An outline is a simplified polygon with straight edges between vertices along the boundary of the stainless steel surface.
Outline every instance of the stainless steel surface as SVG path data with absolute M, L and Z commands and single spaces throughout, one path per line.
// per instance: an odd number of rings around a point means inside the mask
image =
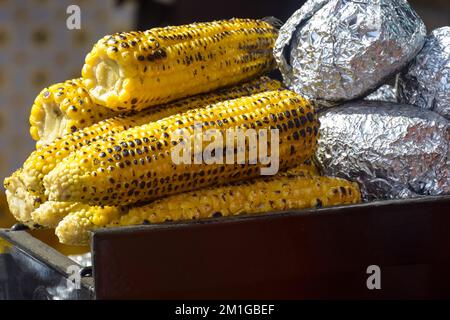
M 426 31 L 423 22 L 405 0 L 376 0 L 354 1 L 332 0 L 309 0 L 281 27 L 274 51 L 278 66 L 288 87 L 311 99 L 317 100 L 324 106 L 363 97 L 384 83 L 390 77 L 406 65 L 423 46 Z
M 5 248 L 0 255 L 0 297 L 7 299 L 63 300 L 64 299 L 76 299 L 80 300 L 91 299 L 94 297 L 93 290 L 94 287 L 92 278 L 79 276 L 78 272 L 82 270 L 82 267 L 76 263 L 45 244 L 36 239 L 24 231 L 12 231 L 4 229 L 0 229 L 0 240 Z M 74 279 L 76 282 L 79 278 L 79 287 L 72 285 Z
M 450 120 L 450 27 L 443 27 L 433 31 L 426 39 L 425 45 L 409 66 L 401 75 L 399 79 L 399 98 L 400 102 L 416 105 L 422 108 L 435 111 Z
M 449 123 L 446 119 L 431 111 L 421 109 L 415 106 L 394 104 L 387 102 L 358 101 L 345 104 L 336 108 L 326 109 L 318 115 L 321 123 L 319 145 L 317 153 L 317 157 L 322 166 L 324 174 L 346 178 L 359 183 L 364 198 L 369 200 L 378 199 L 384 199 L 407 198 L 419 195 L 437 195 L 450 193 L 450 138 Z

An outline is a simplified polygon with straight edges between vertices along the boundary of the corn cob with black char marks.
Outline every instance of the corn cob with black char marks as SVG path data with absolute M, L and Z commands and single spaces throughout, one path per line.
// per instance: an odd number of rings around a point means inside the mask
M 82 73 L 86 87 L 95 102 L 116 110 L 140 110 L 149 106 L 156 105 L 192 95 L 239 83 L 268 71 L 274 67 L 272 51 L 277 35 L 277 30 L 268 23 L 260 20 L 244 19 L 227 20 L 151 29 L 143 32 L 124 32 L 106 36 L 97 42 L 92 50 L 86 57 Z
M 100 212 L 99 209 L 94 207 L 90 208 L 85 204 L 77 202 L 68 202 L 46 201 L 34 210 L 31 215 L 34 223 L 46 228 L 55 228 L 61 220 L 71 212 L 82 210 L 89 212 Z M 313 161 L 308 159 L 305 163 L 281 173 L 278 175 L 289 176 L 294 176 L 309 177 L 318 175 L 318 170 Z M 116 207 L 122 212 L 126 211 L 126 207 Z M 112 212 L 110 208 L 108 212 Z
M 95 229 L 154 223 L 161 223 L 167 221 L 176 221 L 245 214 L 257 214 L 277 211 L 321 207 L 357 203 L 361 201 L 361 197 L 358 185 L 343 179 L 330 177 L 312 176 L 303 176 L 283 174 L 279 176 L 251 180 L 220 187 L 207 188 L 171 196 L 157 200 L 147 205 L 135 207 L 125 210 L 119 211 L 117 207 L 85 207 L 80 210 L 74 210 L 61 221 L 56 229 L 56 234 L 62 243 L 73 245 L 83 245 L 89 242 L 89 232 Z M 304 170 L 296 170 L 297 174 Z
M 207 164 L 197 165 L 190 163 L 173 164 L 171 150 L 180 143 L 187 146 L 193 158 L 196 151 L 191 143 L 198 124 L 204 125 L 204 129 L 213 129 L 224 137 L 227 129 L 240 129 L 244 131 L 249 128 L 260 129 L 278 129 L 279 169 L 283 170 L 296 165 L 311 157 L 316 148 L 319 122 L 311 104 L 300 96 L 289 90 L 266 92 L 210 105 L 204 108 L 195 109 L 160 120 L 156 122 L 130 129 L 111 136 L 106 140 L 94 143 L 79 150 L 61 161 L 44 179 L 46 193 L 51 201 L 72 201 L 103 205 L 124 205 L 142 201 L 148 201 L 165 196 L 207 186 L 259 176 L 261 167 L 266 167 L 259 161 L 251 165 L 247 158 L 244 164 Z M 181 129 L 184 133 L 186 138 L 176 135 Z M 232 151 L 234 158 L 237 153 L 236 149 Z M 234 146 L 238 145 L 234 136 Z M 206 147 L 202 144 L 201 151 Z M 258 136 L 256 146 L 260 141 Z
M 34 101 L 29 119 L 30 123 L 30 133 L 33 139 L 38 141 L 38 146 L 45 144 L 49 144 L 57 138 L 67 134 L 89 126 L 102 120 L 112 117 L 118 113 L 110 109 L 96 104 L 92 101 L 87 91 L 83 86 L 81 78 L 78 78 L 53 85 L 41 91 Z
M 42 147 L 31 154 L 24 164 L 24 179 L 29 189 L 36 191 L 43 191 L 41 183 L 44 176 L 50 172 L 55 166 L 60 161 L 76 150 L 91 143 L 132 127 L 145 124 L 179 113 L 195 108 L 218 102 L 262 92 L 281 88 L 281 82 L 266 77 L 262 77 L 244 84 L 188 98 L 137 113 L 132 113 L 125 115 L 119 115 L 113 118 L 105 120 L 74 133 L 55 140 L 52 144 Z
M 140 112 L 116 116 L 57 139 L 50 144 L 43 146 L 31 154 L 26 161 L 23 168 L 5 180 L 5 188 L 8 192 L 8 202 L 11 210 L 19 221 L 25 223 L 31 227 L 35 224 L 31 214 L 42 203 L 47 201 L 42 183 L 43 177 L 47 174 L 63 159 L 73 152 L 86 145 L 132 127 L 148 123 L 183 111 L 217 102 L 249 95 L 270 90 L 275 90 L 281 88 L 281 82 L 266 77 L 262 77 L 244 84 L 188 98 Z

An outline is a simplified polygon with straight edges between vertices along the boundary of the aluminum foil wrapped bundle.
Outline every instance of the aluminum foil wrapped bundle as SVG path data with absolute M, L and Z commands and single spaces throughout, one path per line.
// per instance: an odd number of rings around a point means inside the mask
M 326 109 L 320 113 L 321 129 L 317 158 L 325 174 L 340 177 L 359 182 L 364 200 L 409 198 L 419 195 L 431 195 L 450 194 L 450 132 L 449 123 L 446 119 L 434 112 L 421 109 L 417 107 L 386 102 L 359 101 L 347 103 L 335 108 Z
M 383 85 L 373 92 L 364 98 L 364 100 L 373 101 L 398 102 L 397 101 L 397 91 L 395 87 L 387 84 Z
M 399 79 L 399 101 L 406 103 L 413 104 L 422 108 L 433 110 L 450 120 L 450 27 L 443 27 L 433 31 L 426 39 L 425 45 L 412 62 L 406 71 L 402 73 Z
M 423 46 L 426 33 L 425 26 L 420 18 L 405 0 L 367 0 L 361 1 L 339 0 L 309 0 L 300 9 L 295 12 L 281 28 L 274 50 L 274 55 L 285 82 L 289 88 L 311 99 L 318 100 L 320 105 L 332 105 L 364 96 L 386 82 L 389 77 L 396 73 L 408 63 Z

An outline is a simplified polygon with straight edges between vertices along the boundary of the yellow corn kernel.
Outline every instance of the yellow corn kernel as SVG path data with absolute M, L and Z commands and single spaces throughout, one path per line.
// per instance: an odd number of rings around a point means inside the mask
M 89 232 L 92 230 L 103 227 L 112 222 L 120 218 L 120 216 L 126 213 L 128 209 L 126 207 L 92 206 L 87 205 L 78 205 L 66 216 L 63 219 L 56 228 L 55 232 L 61 243 L 72 245 L 89 245 Z
M 55 228 L 62 219 L 68 214 L 76 209 L 84 206 L 83 204 L 74 202 L 64 202 L 46 201 L 34 210 L 31 214 L 32 220 L 39 225 L 46 228 Z

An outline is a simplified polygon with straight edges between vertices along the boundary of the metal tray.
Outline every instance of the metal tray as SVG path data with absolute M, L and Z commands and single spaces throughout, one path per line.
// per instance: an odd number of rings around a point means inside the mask
M 92 277 L 84 277 L 86 269 L 76 263 L 44 243 L 33 237 L 25 231 L 12 231 L 4 229 L 0 229 L 0 244 L 9 248 L 0 253 L 0 300 L 6 299 L 19 300 L 26 299 L 38 300 L 67 299 L 88 300 L 94 298 L 94 286 Z

